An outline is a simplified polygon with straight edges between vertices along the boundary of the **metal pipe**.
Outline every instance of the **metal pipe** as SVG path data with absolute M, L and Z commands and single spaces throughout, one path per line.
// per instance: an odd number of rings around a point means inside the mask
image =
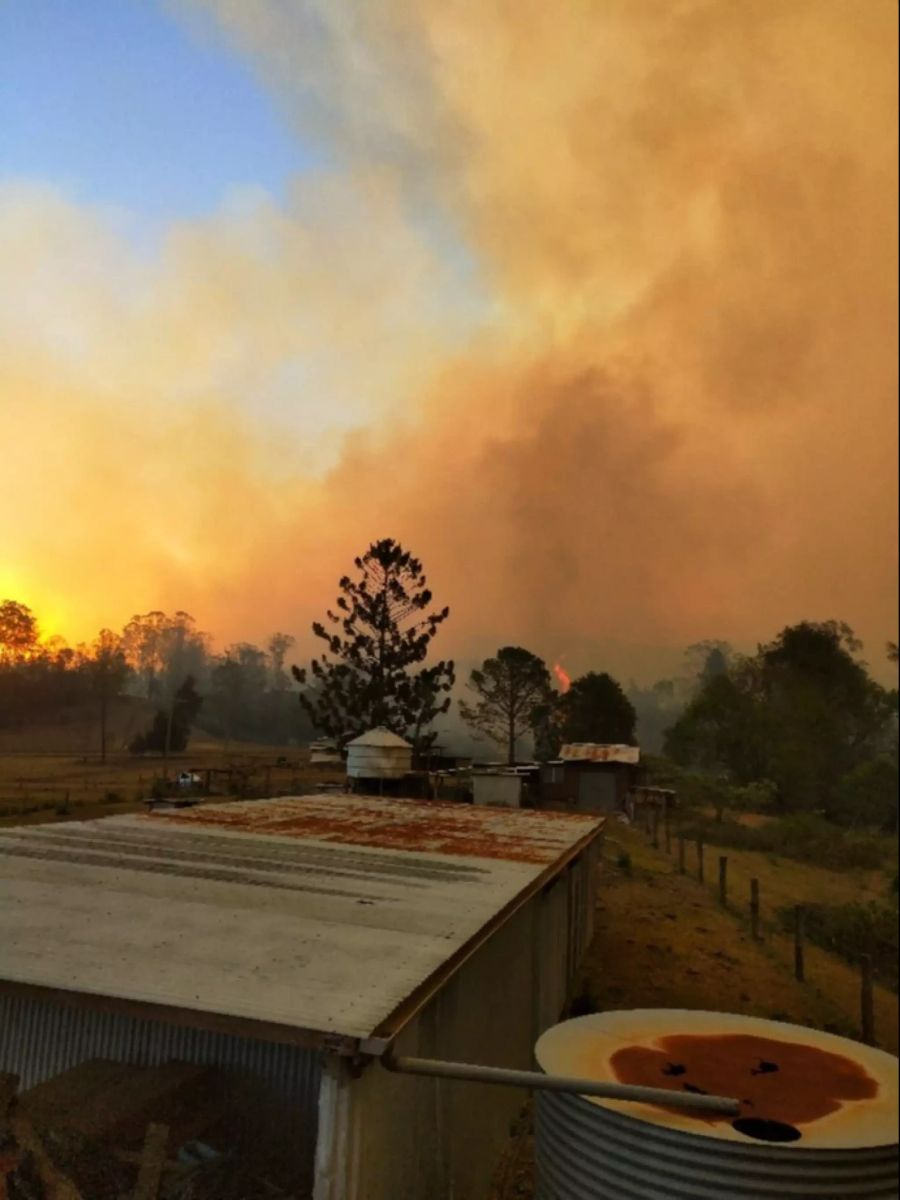
M 575 1093 L 586 1096 L 645 1103 L 673 1108 L 735 1116 L 740 1113 L 740 1103 L 736 1099 L 610 1082 L 550 1075 L 540 1072 L 501 1068 L 404 1056 L 394 1056 L 389 1050 L 379 1059 L 385 1068 L 395 1072 L 541 1090 Z

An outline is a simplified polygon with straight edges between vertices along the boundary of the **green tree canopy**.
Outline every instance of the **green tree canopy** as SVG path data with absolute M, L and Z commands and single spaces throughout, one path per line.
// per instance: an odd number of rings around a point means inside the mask
M 335 611 L 327 611 L 329 626 L 316 622 L 312 632 L 326 644 L 327 651 L 312 661 L 308 672 L 293 667 L 295 678 L 305 685 L 310 674 L 312 686 L 299 697 L 317 729 L 342 742 L 379 725 L 411 739 L 418 749 L 431 744 L 436 736 L 430 729 L 437 716 L 448 711 L 455 675 L 452 661 L 440 661 L 424 667 L 433 638 L 449 614 L 449 608 L 428 612 L 433 599 L 421 563 L 393 539 L 383 539 L 371 545 L 363 556 L 354 559 L 358 578 L 342 577 Z
M 463 718 L 471 727 L 485 734 L 492 740 L 505 748 L 508 763 L 515 764 L 517 742 L 528 733 L 532 733 L 551 700 L 553 692 L 549 672 L 545 663 L 531 652 L 520 647 L 507 646 L 498 650 L 495 656 L 484 661 L 481 668 L 471 670 L 468 686 L 476 698 L 475 704 L 460 702 L 460 711 Z
M 197 692 L 195 679 L 189 674 L 176 690 L 170 709 L 158 710 L 150 727 L 146 732 L 134 738 L 129 748 L 133 754 L 160 753 L 167 758 L 170 753 L 178 753 L 187 748 L 192 727 L 203 703 L 203 697 Z
M 635 744 L 636 712 L 619 683 L 607 673 L 590 672 L 575 680 L 559 700 L 561 734 L 563 742 L 591 742 L 609 744 Z
M 737 784 L 769 779 L 775 785 L 780 802 L 786 809 L 828 811 L 834 806 L 841 781 L 864 763 L 883 754 L 893 729 L 891 696 L 873 680 L 859 657 L 860 645 L 847 625 L 831 621 L 818 623 L 804 622 L 786 628 L 770 643 L 760 646 L 755 656 L 734 661 L 724 673 L 707 674 L 693 700 L 666 735 L 666 752 L 679 763 L 725 773 Z

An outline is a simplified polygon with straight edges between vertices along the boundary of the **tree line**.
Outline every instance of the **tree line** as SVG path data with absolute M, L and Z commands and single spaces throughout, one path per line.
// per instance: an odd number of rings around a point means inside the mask
M 638 719 L 671 761 L 706 783 L 715 805 L 750 787 L 784 812 L 816 812 L 838 822 L 897 830 L 897 691 L 885 689 L 871 677 L 854 634 L 844 623 L 798 622 L 750 655 L 737 655 L 727 643 L 707 640 L 687 649 L 687 671 L 648 689 L 624 688 L 606 671 L 589 671 L 559 691 L 540 655 L 520 646 L 503 646 L 470 672 L 457 711 L 474 735 L 499 746 L 510 764 L 527 745 L 540 760 L 552 759 L 569 742 L 635 743 Z M 394 539 L 381 539 L 354 560 L 354 573 L 340 578 L 336 602 L 311 629 L 323 648 L 305 668 L 287 661 L 295 639 L 276 632 L 263 647 L 237 642 L 216 655 L 190 614 L 153 612 L 133 617 L 119 634 L 104 629 L 92 643 L 69 648 L 58 639 L 40 640 L 35 618 L 25 606 L 9 600 L 0 605 L 0 723 L 24 722 L 53 706 L 81 701 L 95 706 L 105 755 L 105 721 L 111 699 L 122 694 L 140 695 L 157 706 L 153 721 L 131 744 L 135 752 L 182 750 L 198 717 L 208 732 L 226 739 L 284 743 L 320 732 L 342 745 L 373 727 L 384 726 L 425 752 L 436 743 L 436 723 L 449 712 L 457 674 L 454 661 L 434 658 L 431 646 L 449 617 L 449 608 L 436 606 L 421 562 Z M 888 643 L 888 658 L 897 662 L 897 645 Z
M 220 653 L 213 652 L 211 636 L 199 629 L 190 613 L 153 611 L 135 615 L 119 632 L 103 628 L 93 640 L 69 647 L 60 637 L 42 638 L 37 617 L 25 604 L 10 599 L 0 603 L 0 728 L 21 730 L 35 724 L 53 721 L 72 708 L 89 712 L 96 725 L 101 758 L 105 761 L 109 748 L 109 715 L 116 700 L 135 696 L 151 703 L 156 711 L 146 728 L 137 732 L 128 746 L 135 753 L 163 753 L 183 750 L 201 713 L 204 731 L 227 741 L 254 741 L 283 744 L 310 736 L 312 729 L 296 698 L 286 658 L 295 640 L 285 633 L 274 633 L 261 648 L 245 641 L 229 645 Z

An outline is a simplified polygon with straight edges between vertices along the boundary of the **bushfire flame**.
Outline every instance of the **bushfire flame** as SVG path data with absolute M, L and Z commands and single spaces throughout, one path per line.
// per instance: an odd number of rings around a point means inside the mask
M 553 671 L 560 685 L 561 689 L 564 693 L 568 691 L 571 685 L 571 678 L 565 670 L 559 663 L 555 663 L 553 667 Z

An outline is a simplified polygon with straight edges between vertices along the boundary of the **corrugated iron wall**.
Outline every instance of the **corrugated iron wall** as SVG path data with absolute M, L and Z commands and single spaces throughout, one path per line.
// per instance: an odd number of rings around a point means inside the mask
M 280 1097 L 303 1108 L 313 1119 L 316 1112 L 321 1071 L 320 1055 L 315 1051 L 205 1031 L 79 1007 L 52 1004 L 19 996 L 0 995 L 0 1069 L 19 1074 L 23 1090 L 92 1058 L 103 1058 L 140 1065 L 155 1066 L 172 1059 L 244 1071 L 265 1079 Z
M 314 1200 L 483 1200 L 512 1121 L 526 1097 L 517 1089 L 393 1074 L 373 1063 L 357 1078 L 334 1058 L 323 1075 Z M 560 875 L 509 919 L 461 968 L 398 1036 L 397 1053 L 502 1066 L 531 1068 L 536 1035 L 557 1022 L 593 933 L 600 845 L 596 840 Z

